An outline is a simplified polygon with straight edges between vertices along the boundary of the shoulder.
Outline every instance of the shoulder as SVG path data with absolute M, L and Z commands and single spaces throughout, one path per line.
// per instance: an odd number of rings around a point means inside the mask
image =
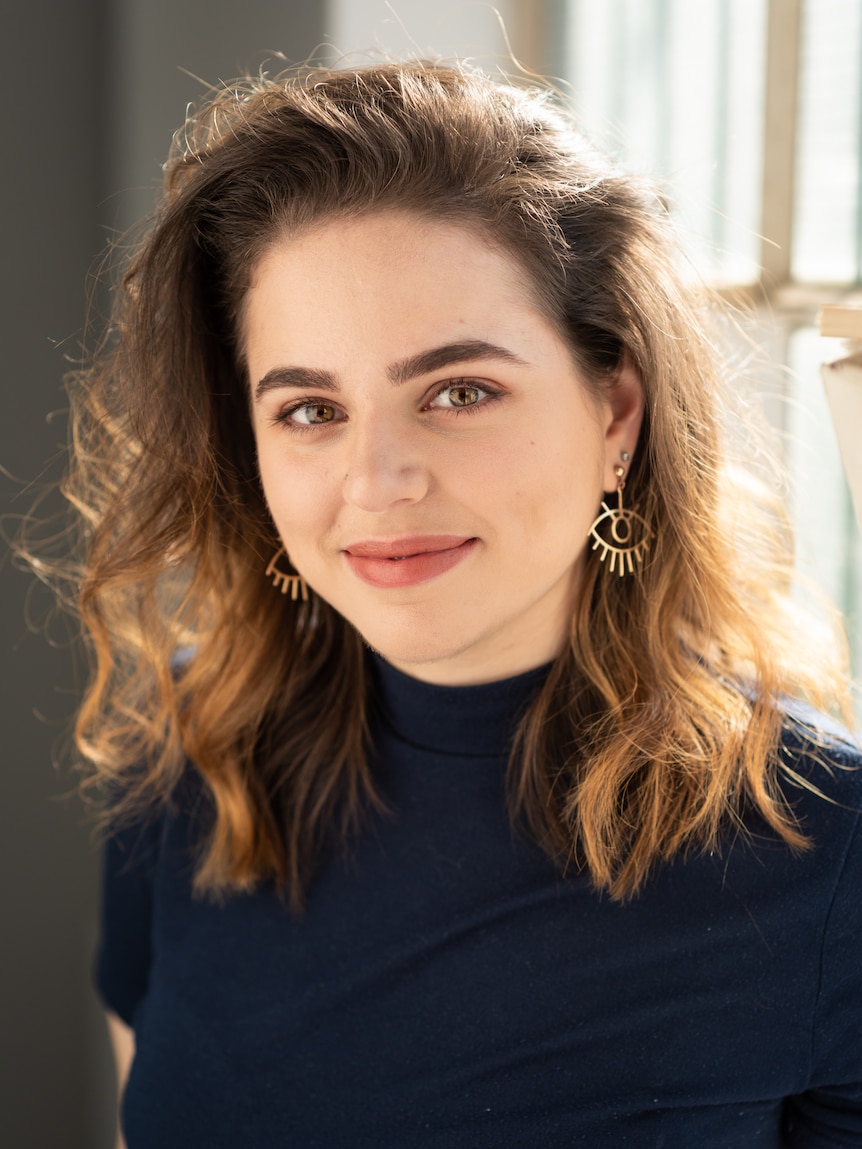
M 153 870 L 156 866 L 166 841 L 177 836 L 179 827 L 193 827 L 199 832 L 211 825 L 212 803 L 200 773 L 189 760 L 185 760 L 178 778 L 161 793 L 143 793 L 139 790 L 118 791 L 102 820 L 104 851 L 107 864 L 124 872 Z
M 832 798 L 855 799 L 857 813 L 862 807 L 862 745 L 857 737 L 833 718 L 798 700 L 784 699 L 782 705 L 782 729 L 779 750 L 779 763 L 783 773 L 792 778 L 797 774 L 799 781 L 825 789 Z
M 804 703 L 786 699 L 783 704 L 783 723 L 777 761 L 779 786 L 801 830 L 815 848 L 815 854 L 825 852 L 831 861 L 836 881 L 843 870 L 846 878 L 848 868 L 857 870 L 857 877 L 862 881 L 862 748 L 855 735 L 833 719 Z

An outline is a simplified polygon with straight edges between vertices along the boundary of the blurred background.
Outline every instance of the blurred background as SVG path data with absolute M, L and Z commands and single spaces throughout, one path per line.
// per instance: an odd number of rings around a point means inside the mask
M 62 378 L 78 357 L 96 260 L 107 244 L 151 208 L 167 148 L 188 104 L 241 72 L 307 59 L 360 64 L 383 55 L 467 56 L 489 69 L 512 70 L 511 54 L 524 69 L 555 77 L 595 136 L 633 168 L 660 179 L 687 238 L 692 263 L 730 298 L 754 308 L 748 334 L 733 353 L 777 430 L 792 478 L 788 504 L 799 533 L 799 563 L 837 600 L 846 616 L 858 675 L 862 669 L 862 548 L 819 380 L 818 364 L 841 353 L 842 344 L 818 337 L 815 318 L 821 303 L 852 300 L 862 278 L 862 9 L 857 0 L 498 0 L 495 6 L 463 0 L 244 0 L 31 0 L 6 11 L 2 186 L 3 414 L 0 423 L 0 508 L 8 527 L 62 471 L 66 429 Z M 2 925 L 0 937 L 0 1144 L 15 1149 L 107 1149 L 112 1143 L 115 1098 L 109 1048 L 88 976 L 95 937 L 98 859 L 68 765 L 68 729 L 83 671 L 68 625 L 53 613 L 49 597 L 12 566 L 5 552 L 0 560 L 0 656 L 3 720 L 8 737 L 0 810 Z M 47 495 L 44 512 L 60 509 L 58 497 Z

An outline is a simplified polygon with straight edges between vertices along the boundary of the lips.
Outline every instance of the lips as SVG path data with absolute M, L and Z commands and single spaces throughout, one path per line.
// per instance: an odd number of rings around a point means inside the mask
M 469 556 L 478 544 L 478 538 L 448 535 L 425 535 L 404 537 L 390 540 L 367 540 L 348 545 L 343 552 L 350 569 L 363 581 L 372 586 L 388 588 L 417 585 L 447 572 Z

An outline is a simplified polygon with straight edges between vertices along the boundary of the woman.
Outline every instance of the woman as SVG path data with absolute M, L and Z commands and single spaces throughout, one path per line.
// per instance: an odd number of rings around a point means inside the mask
M 76 455 L 68 490 L 88 533 L 80 599 L 97 660 L 77 733 L 111 817 L 98 981 L 121 1045 L 136 1052 L 123 1103 L 128 1148 L 183 1146 L 815 1146 L 862 1145 L 860 754 L 812 708 L 840 707 L 847 683 L 792 606 L 781 526 L 731 461 L 714 355 L 657 200 L 586 147 L 544 94 L 419 62 L 248 82 L 219 94 L 178 136 L 158 217 L 128 266 L 111 333 L 77 385 Z

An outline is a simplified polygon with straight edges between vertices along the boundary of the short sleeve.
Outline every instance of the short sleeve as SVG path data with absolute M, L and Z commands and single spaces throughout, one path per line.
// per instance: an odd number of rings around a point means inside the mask
M 128 1025 L 133 1025 L 137 1008 L 147 990 L 152 952 L 151 930 L 152 922 L 153 883 L 161 823 L 153 822 L 146 825 L 138 824 L 113 834 L 106 842 L 103 853 L 100 932 L 94 967 L 94 978 L 97 990 L 106 1008 L 115 1013 Z
M 856 809 L 854 825 L 843 859 L 838 859 L 838 878 L 824 930 L 820 983 L 812 1039 L 811 1088 L 787 1103 L 786 1144 L 793 1149 L 836 1149 L 840 1146 L 862 1146 L 862 814 L 862 777 L 859 770 L 862 760 L 855 754 L 850 756 L 850 770 L 848 803 L 843 804 L 848 813 Z

